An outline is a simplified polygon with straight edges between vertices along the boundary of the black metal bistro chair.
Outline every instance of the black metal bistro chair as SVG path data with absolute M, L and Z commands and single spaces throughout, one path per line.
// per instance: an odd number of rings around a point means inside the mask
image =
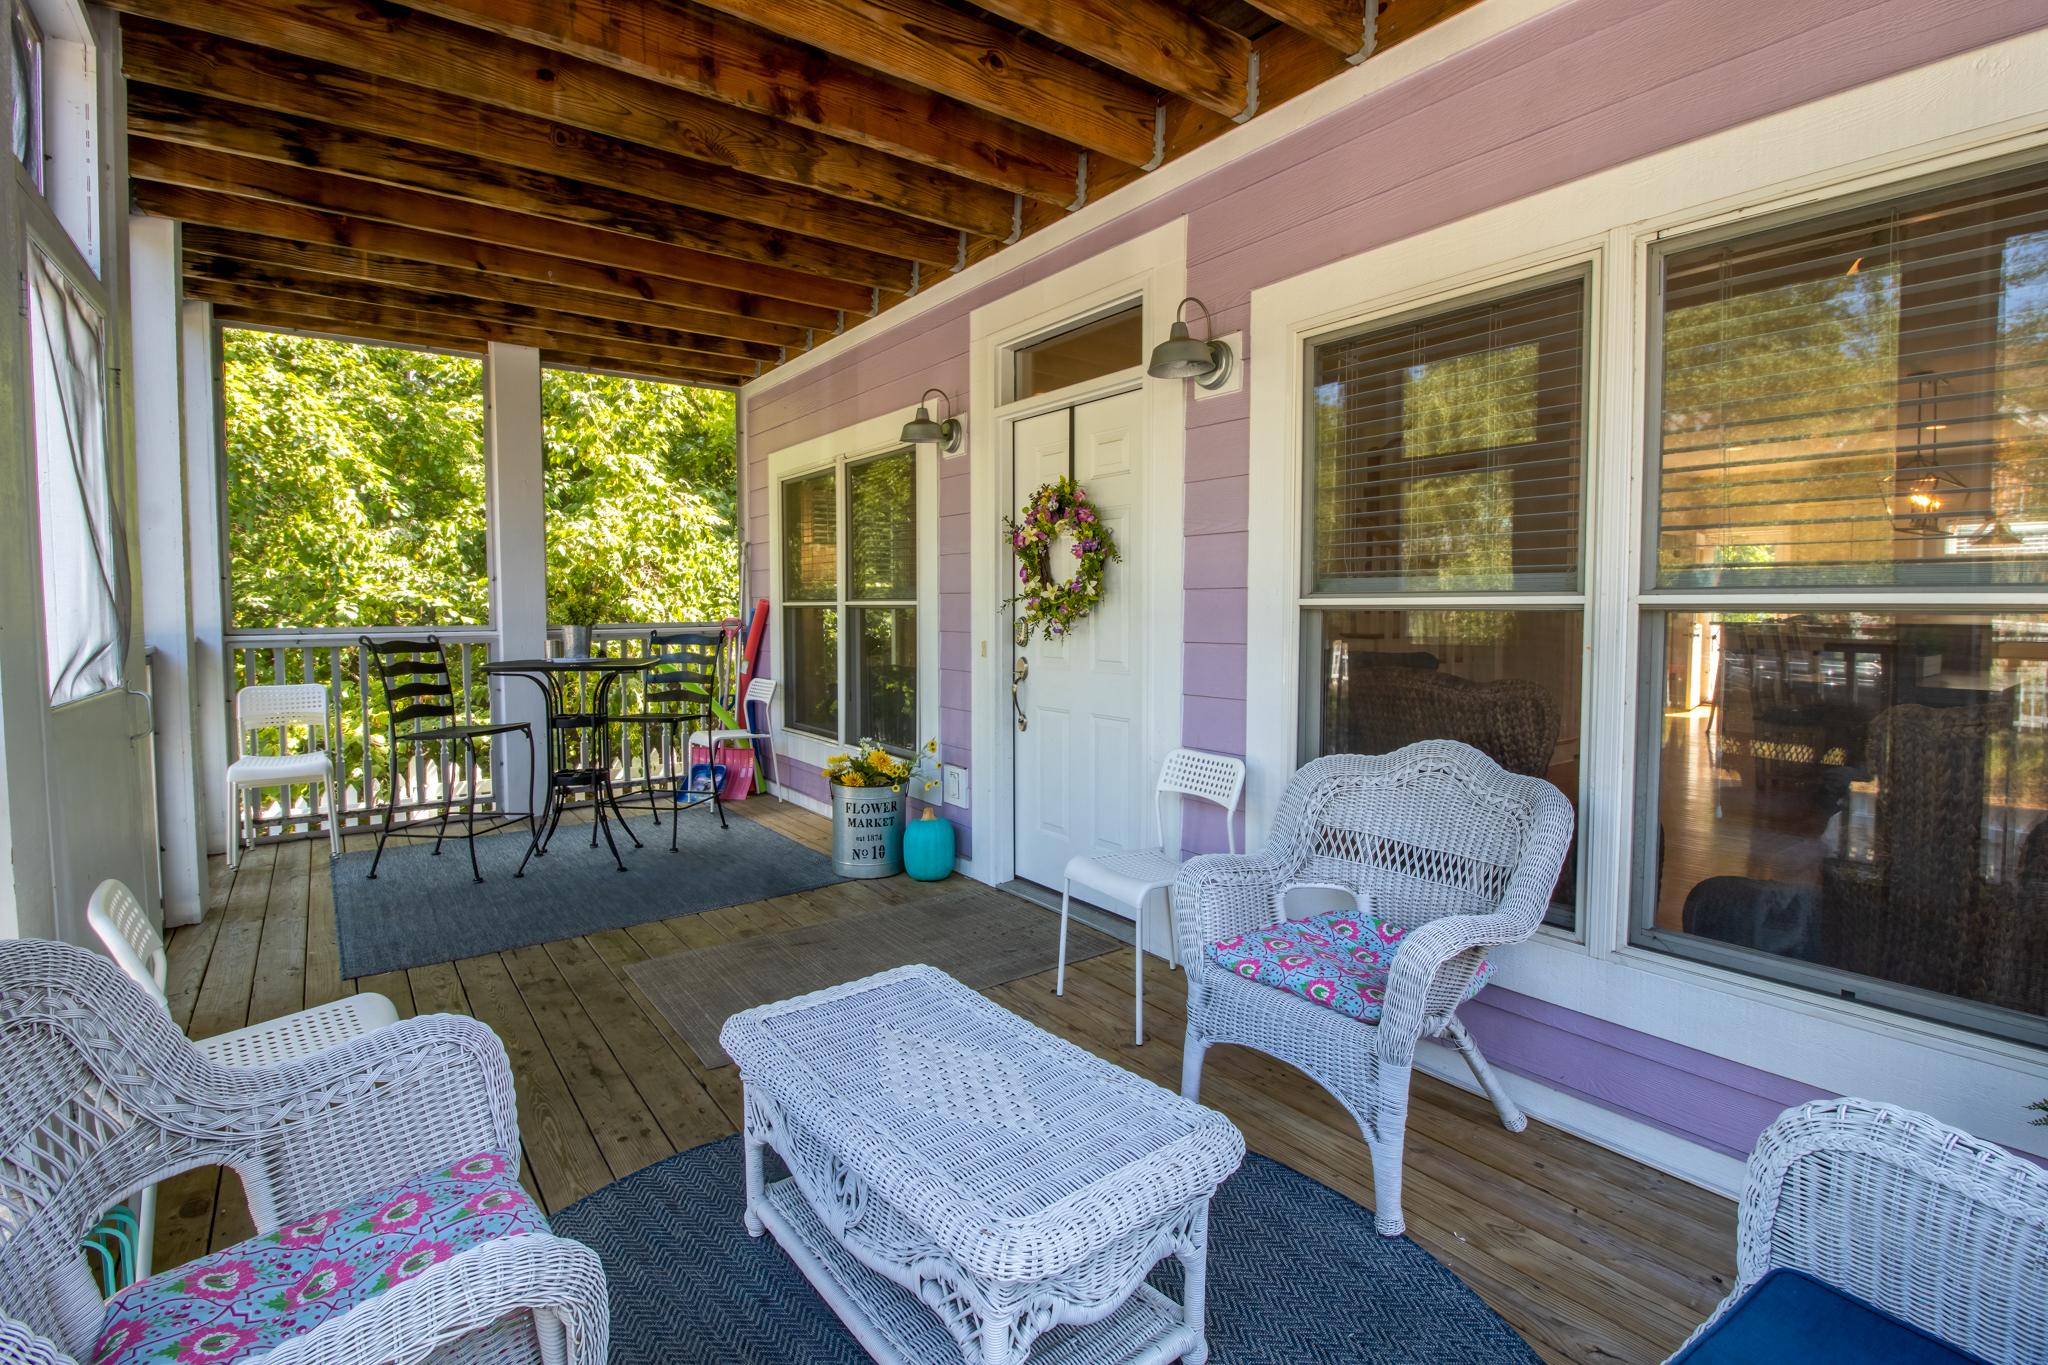
M 474 881 L 483 882 L 475 851 L 475 777 L 479 762 L 479 742 L 515 732 L 525 737 L 529 752 L 529 774 L 539 771 L 531 725 L 522 721 L 467 723 L 456 720 L 462 713 L 446 648 L 436 635 L 417 640 L 359 638 L 372 664 L 385 697 L 390 774 L 389 794 L 368 879 L 375 879 L 385 845 L 393 831 L 404 752 L 426 745 L 438 746 L 442 774 L 442 807 L 435 834 L 434 855 L 439 856 L 451 812 L 450 747 L 461 746 L 465 781 L 465 827 Z M 538 838 L 537 810 L 530 794 L 526 816 L 499 819 L 485 827 L 488 833 L 526 819 L 531 836 Z
M 709 730 L 713 721 L 712 700 L 716 696 L 726 636 L 720 629 L 650 632 L 646 643 L 649 666 L 642 676 L 642 702 L 647 709 L 614 717 L 620 722 L 644 726 L 643 733 L 661 731 L 663 754 L 683 753 L 680 776 L 668 765 L 663 776 L 673 779 L 673 786 L 655 787 L 650 764 L 645 798 L 658 825 L 658 803 L 665 788 L 671 805 L 671 850 L 676 851 L 680 812 L 709 801 L 717 813 L 721 828 L 726 828 L 714 761 L 706 764 L 711 773 L 707 790 L 694 790 L 690 778 L 692 767 L 685 741 L 693 730 Z

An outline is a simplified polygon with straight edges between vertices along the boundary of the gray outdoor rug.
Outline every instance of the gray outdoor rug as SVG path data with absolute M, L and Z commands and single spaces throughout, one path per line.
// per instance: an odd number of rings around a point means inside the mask
M 1053 969 L 1057 948 L 1058 916 L 1008 893 L 980 888 L 889 907 L 814 925 L 649 959 L 627 967 L 635 982 L 690 1045 L 706 1067 L 730 1064 L 717 1038 L 724 1021 L 737 1011 L 836 985 L 899 966 L 927 963 L 976 988 L 990 987 Z M 1069 925 L 1068 965 L 1113 951 L 1119 942 L 1075 920 Z
M 592 850 L 585 826 L 563 824 L 544 857 L 530 861 L 524 879 L 513 876 L 528 843 L 523 827 L 477 839 L 477 855 L 486 882 L 474 884 L 463 840 L 452 832 L 437 858 L 430 842 L 389 842 L 376 881 L 367 880 L 372 851 L 350 851 L 332 865 L 341 976 L 356 977 L 438 963 L 815 889 L 839 881 L 828 857 L 743 816 L 731 815 L 724 831 L 708 811 L 685 812 L 680 828 L 680 852 L 669 852 L 666 812 L 658 839 L 643 813 L 633 825 L 647 846 L 638 850 L 619 837 L 627 871 L 620 874 L 602 841 Z

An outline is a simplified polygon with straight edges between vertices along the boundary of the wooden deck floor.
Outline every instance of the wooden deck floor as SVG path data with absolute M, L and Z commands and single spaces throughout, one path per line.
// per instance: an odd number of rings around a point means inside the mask
M 211 910 L 202 924 L 177 931 L 169 941 L 171 1007 L 179 1022 L 201 1038 L 366 989 L 386 993 L 403 1014 L 456 1011 L 486 1020 L 505 1042 L 516 1073 L 527 1185 L 548 1209 L 558 1208 L 669 1154 L 734 1132 L 741 1108 L 734 1069 L 706 1070 L 625 975 L 635 960 L 842 916 L 931 890 L 903 879 L 838 884 L 818 891 L 362 980 L 340 978 L 325 843 L 292 842 L 255 849 L 233 873 L 214 859 Z M 1730 1203 L 1536 1122 L 1522 1135 L 1507 1134 L 1481 1098 L 1419 1076 L 1409 1135 L 1407 1211 L 1411 1235 L 1489 1302 L 1550 1361 L 1661 1361 L 1722 1296 L 1732 1272 L 1734 1212 Z M 1251 1147 L 1370 1205 L 1372 1190 L 1363 1141 L 1332 1099 L 1297 1072 L 1241 1048 L 1211 1050 L 1202 1096 L 1240 1124 Z M 1148 972 L 1148 1044 L 1130 1044 L 1130 949 L 1071 967 L 1066 997 L 1052 996 L 1050 971 L 988 992 L 1017 1013 L 1163 1085 L 1178 1086 L 1184 994 L 1180 973 Z M 249 1235 L 249 1218 L 235 1179 L 202 1170 L 163 1187 L 157 1265 L 167 1266 Z M 753 817 L 821 850 L 830 844 L 827 822 L 793 807 L 758 799 L 743 808 Z

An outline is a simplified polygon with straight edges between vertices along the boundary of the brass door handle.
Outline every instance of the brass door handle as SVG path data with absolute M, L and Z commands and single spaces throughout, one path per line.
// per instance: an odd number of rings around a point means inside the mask
M 1022 710 L 1020 697 L 1021 685 L 1029 674 L 1028 658 L 1020 654 L 1015 657 L 1013 665 L 1012 698 L 1017 728 L 1021 732 L 1028 730 L 1028 719 Z

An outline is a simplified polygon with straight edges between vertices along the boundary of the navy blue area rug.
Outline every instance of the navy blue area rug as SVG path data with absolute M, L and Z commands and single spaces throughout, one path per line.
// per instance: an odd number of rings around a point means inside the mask
M 1540 1365 L 1529 1346 L 1449 1270 L 1410 1240 L 1379 1238 L 1368 1210 L 1285 1166 L 1254 1154 L 1218 1193 L 1211 1214 L 1207 1327 L 1214 1365 Z M 865 1365 L 869 1358 L 770 1237 L 750 1239 L 743 1226 L 742 1144 L 736 1135 L 681 1153 L 602 1189 L 552 1216 L 553 1230 L 595 1249 L 608 1276 L 612 1315 L 611 1365 Z M 1168 1261 L 1153 1274 L 1159 1289 L 1178 1299 L 1178 1263 Z
M 331 864 L 341 976 L 350 978 L 424 966 L 810 890 L 839 881 L 827 856 L 740 815 L 730 813 L 724 830 L 710 809 L 685 810 L 679 829 L 679 852 L 670 853 L 667 812 L 657 832 L 642 811 L 633 814 L 634 827 L 646 846 L 637 850 L 615 829 L 627 871 L 621 874 L 601 838 L 593 850 L 587 826 L 563 824 L 543 857 L 529 861 L 524 878 L 514 877 L 529 843 L 523 826 L 477 839 L 477 854 L 485 883 L 474 883 L 465 842 L 453 826 L 438 858 L 432 854 L 432 841 L 389 841 L 375 881 L 367 879 L 373 852 L 353 850 Z

